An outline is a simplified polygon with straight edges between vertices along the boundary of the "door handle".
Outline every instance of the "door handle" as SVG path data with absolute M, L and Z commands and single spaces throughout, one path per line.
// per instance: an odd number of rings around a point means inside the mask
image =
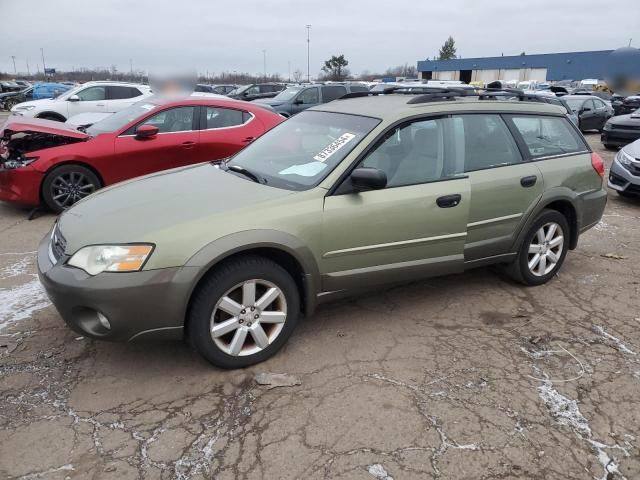
M 249 137 L 247 137 L 241 141 L 244 143 L 249 143 L 255 140 L 255 137 L 251 136 Z
M 183 148 L 188 149 L 193 148 L 191 147 L 195 146 L 195 142 L 191 141 L 186 141 L 181 144 Z
M 521 178 L 520 182 L 521 186 L 526 188 L 531 187 L 535 185 L 537 181 L 537 176 L 535 175 L 531 175 L 533 176 L 526 176 Z
M 436 201 L 437 205 L 441 208 L 449 208 L 457 206 L 461 200 L 461 194 L 450 194 L 452 195 L 447 195 L 439 197 Z

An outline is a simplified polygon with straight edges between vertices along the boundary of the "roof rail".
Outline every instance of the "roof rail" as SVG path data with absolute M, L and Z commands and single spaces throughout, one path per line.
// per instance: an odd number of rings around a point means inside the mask
M 479 89 L 447 87 L 432 87 L 409 86 L 405 87 L 391 87 L 381 92 L 354 92 L 346 94 L 338 99 L 344 99 L 376 96 L 395 93 L 398 94 L 408 94 L 413 95 L 423 93 L 410 99 L 406 104 L 420 104 L 434 101 L 453 100 L 458 97 L 464 97 L 477 96 L 478 100 L 494 100 L 499 97 L 516 98 L 520 101 L 524 101 L 541 102 L 540 97 L 534 94 L 528 94 L 519 89 L 505 88 L 489 88 Z

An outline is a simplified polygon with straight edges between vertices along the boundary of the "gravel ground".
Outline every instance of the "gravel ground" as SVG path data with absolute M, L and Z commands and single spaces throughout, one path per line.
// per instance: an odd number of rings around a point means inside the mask
M 218 478 L 361 478 L 365 479 L 456 478 L 528 478 L 631 479 L 640 477 L 640 244 L 640 201 L 623 199 L 612 193 L 602 222 L 582 237 L 578 249 L 570 253 L 557 279 L 542 287 L 523 289 L 488 268 L 417 283 L 322 307 L 314 318 L 303 321 L 287 345 L 275 358 L 247 370 L 226 372 L 211 367 L 183 344 L 115 344 L 96 342 L 77 336 L 66 327 L 40 288 L 35 272 L 34 251 L 55 218 L 49 214 L 27 222 L 27 211 L 0 204 L 0 478 Z M 266 372 L 294 374 L 301 384 L 270 389 L 255 382 L 254 375 Z M 596 134 L 588 139 L 610 165 L 612 153 L 603 150 Z

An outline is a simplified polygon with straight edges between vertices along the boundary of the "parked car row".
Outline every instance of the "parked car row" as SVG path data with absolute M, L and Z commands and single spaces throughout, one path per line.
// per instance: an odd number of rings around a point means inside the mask
M 205 161 L 217 161 L 232 155 L 284 119 L 280 116 L 256 104 L 225 99 L 186 96 L 182 98 L 145 97 L 143 101 L 110 115 L 83 131 L 62 123 L 23 116 L 11 116 L 0 133 L 0 200 L 35 206 L 42 203 L 55 212 L 60 212 L 102 187 L 141 175 Z M 52 102 L 63 102 L 66 108 L 73 108 L 84 101 L 70 101 L 68 96 Z M 101 84 L 81 87 L 90 90 L 100 87 L 102 93 L 119 86 Z M 71 94 L 79 97 L 94 98 L 82 90 Z M 56 107 L 56 112 L 62 116 L 61 108 Z
M 0 109 L 11 110 L 20 103 L 36 100 L 51 98 L 54 98 L 72 88 L 70 85 L 55 83 L 39 83 L 32 85 L 27 85 L 19 91 L 15 91 L 0 93 Z

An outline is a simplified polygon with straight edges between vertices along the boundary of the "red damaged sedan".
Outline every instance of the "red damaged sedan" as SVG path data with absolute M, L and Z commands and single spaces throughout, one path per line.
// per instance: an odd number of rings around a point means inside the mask
M 281 116 L 258 105 L 224 98 L 190 97 L 170 100 L 152 97 L 99 121 L 83 131 L 58 122 L 30 118 L 10 117 L 0 131 L 0 200 L 33 206 L 44 205 L 56 212 L 60 212 L 99 188 L 137 176 L 200 162 L 220 160 L 236 153 L 253 140 L 284 120 Z

